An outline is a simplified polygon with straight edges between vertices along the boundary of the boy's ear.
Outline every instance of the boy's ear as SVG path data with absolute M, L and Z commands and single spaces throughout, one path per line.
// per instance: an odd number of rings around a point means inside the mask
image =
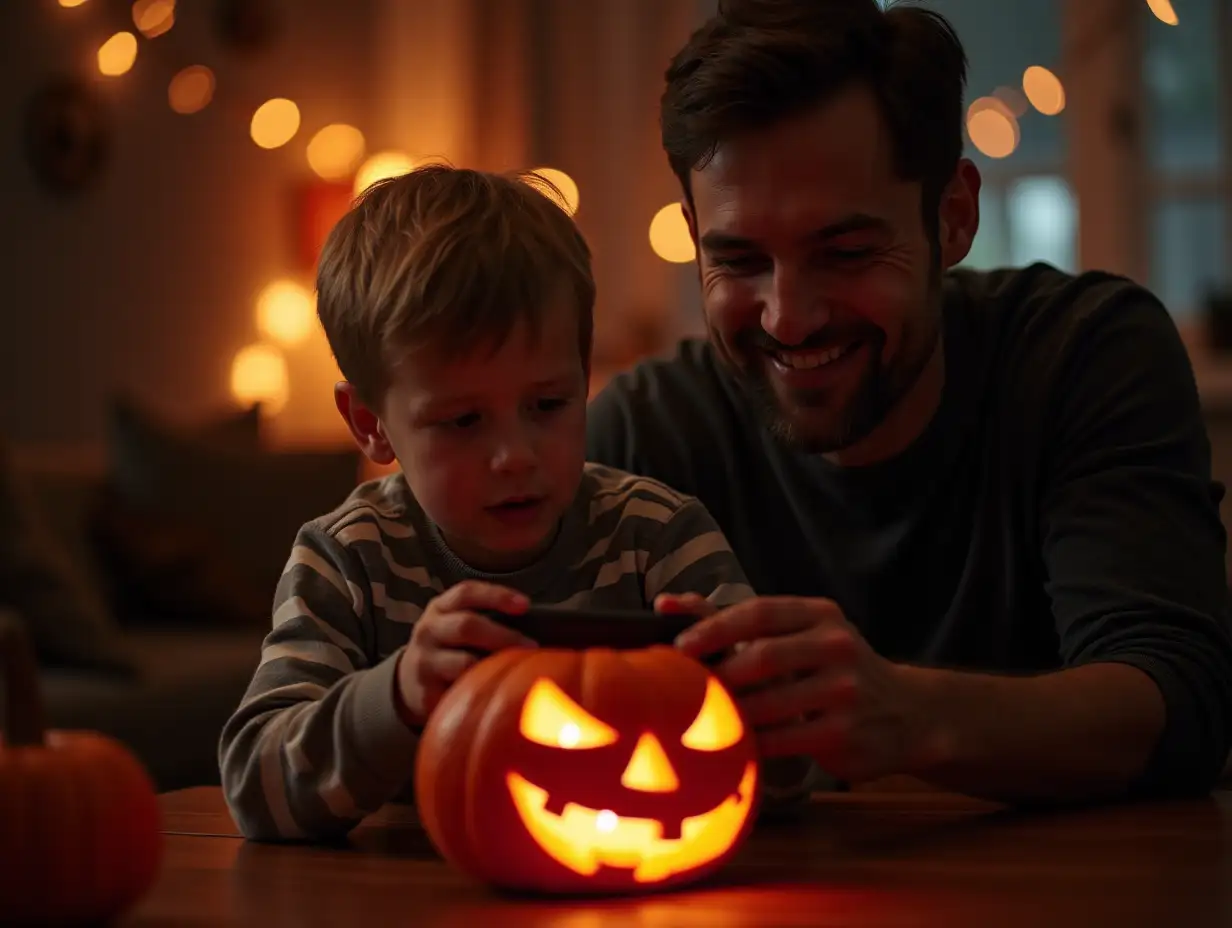
M 335 385 L 334 393 L 336 406 L 348 427 L 362 453 L 370 460 L 379 465 L 387 465 L 393 463 L 396 457 L 377 414 L 360 399 L 355 386 L 343 380 Z

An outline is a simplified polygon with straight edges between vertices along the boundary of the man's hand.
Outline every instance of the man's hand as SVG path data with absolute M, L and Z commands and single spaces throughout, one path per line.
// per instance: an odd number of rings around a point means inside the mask
M 396 679 L 396 696 L 400 715 L 413 729 L 421 728 L 450 685 L 486 654 L 512 647 L 532 647 L 536 644 L 515 631 L 480 614 L 478 610 L 495 610 L 508 614 L 521 614 L 528 606 L 528 599 L 519 592 L 493 584 L 469 580 L 453 586 L 432 600 L 413 628 L 410 641 L 399 658 Z
M 767 597 L 748 600 L 705 617 L 676 640 L 679 648 L 695 657 L 733 650 L 715 672 L 737 695 L 746 718 L 757 730 L 760 748 L 765 756 L 805 755 L 814 758 L 821 768 L 841 778 L 855 781 L 903 772 L 920 761 L 925 740 L 915 717 L 913 701 L 895 664 L 877 655 L 831 600 L 787 597 Z

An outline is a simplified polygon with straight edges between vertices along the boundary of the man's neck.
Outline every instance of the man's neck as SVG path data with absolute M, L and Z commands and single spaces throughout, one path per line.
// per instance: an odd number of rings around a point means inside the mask
M 940 405 L 945 383 L 945 361 L 944 340 L 939 335 L 935 348 L 916 381 L 876 428 L 852 446 L 824 455 L 828 461 L 842 467 L 863 467 L 879 463 L 899 455 L 921 436 L 932 421 Z

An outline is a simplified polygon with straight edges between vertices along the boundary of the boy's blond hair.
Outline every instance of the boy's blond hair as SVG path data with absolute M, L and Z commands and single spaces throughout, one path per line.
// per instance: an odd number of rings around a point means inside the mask
M 331 232 L 321 254 L 317 274 L 318 314 L 340 370 L 366 404 L 376 409 L 383 400 L 394 365 L 421 349 L 452 356 L 480 347 L 499 347 L 521 320 L 537 335 L 543 315 L 562 296 L 577 307 L 581 359 L 589 370 L 595 294 L 589 247 L 571 219 L 550 197 L 552 187 L 535 174 L 502 175 L 431 164 L 370 186 Z

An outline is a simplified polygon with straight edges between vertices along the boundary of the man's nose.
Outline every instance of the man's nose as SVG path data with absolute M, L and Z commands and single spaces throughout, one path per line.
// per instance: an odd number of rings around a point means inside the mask
M 824 298 L 815 282 L 799 269 L 778 266 L 768 282 L 760 321 L 764 331 L 782 345 L 793 346 L 801 343 L 828 323 L 831 315 Z

